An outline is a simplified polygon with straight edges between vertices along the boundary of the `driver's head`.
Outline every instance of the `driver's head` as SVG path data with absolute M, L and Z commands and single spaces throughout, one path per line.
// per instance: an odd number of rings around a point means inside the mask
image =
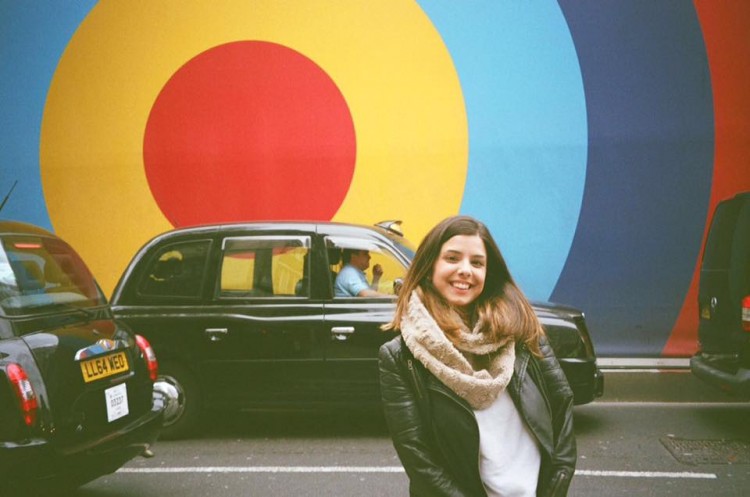
M 368 250 L 348 249 L 344 251 L 343 257 L 345 263 L 348 263 L 357 268 L 363 271 L 367 269 L 369 266 L 370 259 L 371 257 Z

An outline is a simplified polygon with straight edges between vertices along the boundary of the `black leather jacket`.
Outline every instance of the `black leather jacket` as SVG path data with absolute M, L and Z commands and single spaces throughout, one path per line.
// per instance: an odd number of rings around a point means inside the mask
M 410 495 L 427 497 L 448 496 L 487 496 L 479 472 L 479 434 L 477 422 L 471 407 L 424 368 L 412 355 L 399 336 L 382 346 L 379 355 L 381 393 L 387 422 L 397 453 L 410 479 Z M 574 473 L 576 461 L 576 447 L 573 426 L 573 394 L 548 342 L 544 337 L 540 342 L 543 358 L 536 358 L 523 346 L 517 346 L 514 374 L 508 387 L 508 391 L 523 419 L 539 443 L 542 459 L 537 491 L 537 496 L 552 497 L 565 496 Z M 532 380 L 538 387 L 528 386 Z

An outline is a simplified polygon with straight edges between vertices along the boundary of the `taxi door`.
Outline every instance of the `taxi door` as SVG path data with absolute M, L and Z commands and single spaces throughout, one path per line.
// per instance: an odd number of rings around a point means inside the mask
M 395 331 L 382 331 L 381 326 L 392 319 L 395 308 L 394 282 L 403 277 L 406 271 L 405 260 L 386 245 L 368 240 L 339 237 L 329 237 L 327 243 L 329 254 L 335 254 L 331 259 L 335 262 L 344 253 L 343 260 L 332 265 L 330 298 L 325 305 L 325 329 L 329 336 L 325 343 L 325 356 L 329 377 L 329 393 L 333 403 L 364 407 L 379 405 L 380 401 L 378 363 L 377 359 L 380 346 L 395 336 Z M 364 271 L 367 282 L 371 283 L 375 266 L 379 265 L 383 273 L 377 285 L 371 287 L 381 295 L 368 297 L 336 296 L 333 288 L 338 273 L 347 263 L 344 250 L 367 250 L 370 256 L 369 265 Z
M 326 375 L 323 359 L 323 301 L 311 299 L 308 272 L 310 256 L 310 237 L 273 235 L 224 238 L 214 306 L 215 314 L 204 330 L 206 356 L 201 360 L 208 384 L 218 387 L 210 393 L 218 403 L 239 404 L 246 407 L 279 407 L 317 403 L 324 399 Z

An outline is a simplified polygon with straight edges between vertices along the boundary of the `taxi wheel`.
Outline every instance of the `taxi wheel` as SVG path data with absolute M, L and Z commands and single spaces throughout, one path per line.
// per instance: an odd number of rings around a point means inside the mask
M 165 439 L 174 439 L 186 437 L 194 433 L 200 419 L 201 407 L 201 394 L 199 386 L 192 373 L 186 368 L 180 364 L 167 362 L 159 366 L 159 377 L 155 388 L 162 389 L 169 399 L 164 414 L 164 420 L 160 438 Z

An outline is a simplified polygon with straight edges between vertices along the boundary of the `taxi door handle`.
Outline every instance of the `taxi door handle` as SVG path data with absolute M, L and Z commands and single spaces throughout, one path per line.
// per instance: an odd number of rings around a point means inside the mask
M 209 337 L 210 341 L 215 342 L 222 340 L 228 333 L 228 328 L 205 328 L 205 334 Z
M 332 340 L 343 341 L 347 340 L 349 335 L 353 334 L 356 328 L 352 327 L 333 327 L 331 330 L 332 336 Z

